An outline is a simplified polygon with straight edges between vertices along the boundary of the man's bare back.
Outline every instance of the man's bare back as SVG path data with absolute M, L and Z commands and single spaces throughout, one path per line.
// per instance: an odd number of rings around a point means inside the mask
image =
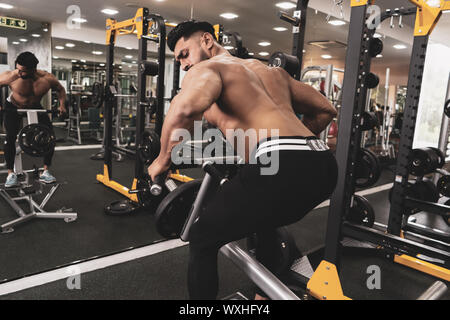
M 201 63 L 208 64 L 207 68 L 214 68 L 220 73 L 222 80 L 222 93 L 220 99 L 208 110 L 204 114 L 207 121 L 216 125 L 224 134 L 227 129 L 255 129 L 258 133 L 260 129 L 267 129 L 270 137 L 270 129 L 278 129 L 280 136 L 310 136 L 314 135 L 297 117 L 292 106 L 289 88 L 289 75 L 280 68 L 271 68 L 266 66 L 258 60 L 244 60 L 229 55 L 224 56 L 217 56 Z

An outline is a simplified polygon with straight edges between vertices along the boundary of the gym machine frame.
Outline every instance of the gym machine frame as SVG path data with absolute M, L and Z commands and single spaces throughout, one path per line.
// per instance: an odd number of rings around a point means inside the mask
M 365 78 L 369 72 L 371 59 L 368 53 L 370 41 L 375 31 L 366 25 L 366 16 L 369 0 L 351 0 L 351 14 L 346 61 L 346 71 L 344 76 L 342 109 L 339 121 L 338 143 L 336 155 L 339 169 L 339 176 L 336 189 L 331 198 L 327 227 L 324 258 L 308 284 L 309 293 L 318 299 L 348 299 L 343 292 L 339 278 L 340 258 L 342 247 L 340 242 L 344 234 L 358 240 L 371 242 L 383 248 L 387 258 L 394 261 L 440 278 L 448 280 L 448 269 L 418 259 L 416 255 L 421 254 L 443 261 L 448 268 L 450 253 L 400 237 L 401 223 L 405 206 L 408 202 L 412 204 L 413 200 L 406 198 L 405 194 L 409 173 L 409 156 L 412 146 L 415 122 L 420 92 L 421 79 L 429 34 L 438 21 L 442 11 L 450 9 L 450 2 L 441 1 L 441 8 L 431 8 L 421 0 L 410 0 L 418 8 L 387 11 L 381 15 L 381 21 L 393 15 L 406 15 L 416 11 L 415 35 L 408 87 L 408 98 L 405 108 L 405 114 L 397 166 L 397 170 L 388 229 L 388 233 L 343 221 L 351 207 L 355 188 L 355 162 L 361 138 L 360 119 L 366 99 L 367 89 L 364 84 Z M 422 209 L 429 209 L 430 204 L 422 203 Z

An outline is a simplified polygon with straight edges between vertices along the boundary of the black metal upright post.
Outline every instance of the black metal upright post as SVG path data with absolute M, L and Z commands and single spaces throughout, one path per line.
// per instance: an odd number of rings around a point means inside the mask
M 399 236 L 403 225 L 403 219 L 406 209 L 405 202 L 406 190 L 408 183 L 410 168 L 410 159 L 414 136 L 423 74 L 425 59 L 429 36 L 415 36 L 414 40 L 408 80 L 407 96 L 404 111 L 404 115 L 399 146 L 394 187 L 392 196 L 389 216 L 388 233 Z
M 160 15 L 152 14 L 149 16 L 157 23 L 158 29 L 159 46 L 158 47 L 158 60 L 159 66 L 158 70 L 157 87 L 157 106 L 156 110 L 155 131 L 161 137 L 163 123 L 164 119 L 165 97 L 165 69 L 166 47 L 166 28 L 164 20 Z
M 114 85 L 114 59 L 115 37 L 115 30 L 113 30 L 110 35 L 109 44 L 107 48 L 106 65 L 106 85 L 104 105 L 104 163 L 107 168 L 108 172 L 108 177 L 111 181 L 112 177 L 112 158 L 113 146 L 112 127 L 113 117 L 114 99 L 114 95 L 110 94 L 109 88 Z
M 142 135 L 145 129 L 145 109 L 147 106 L 146 96 L 147 82 L 147 76 L 145 72 L 145 68 L 138 67 L 138 74 L 137 109 L 136 118 L 136 133 L 135 137 L 136 151 L 141 146 L 142 142 Z M 143 34 L 139 40 L 138 59 L 138 66 L 140 66 L 147 61 L 147 57 L 148 41 L 146 37 L 149 27 L 149 23 L 148 18 L 149 12 L 148 8 L 143 8 L 143 22 L 142 20 L 143 28 Z M 135 178 L 139 179 L 142 177 L 144 168 L 140 158 L 136 155 L 135 164 Z
M 171 99 L 172 99 L 177 95 L 180 85 L 180 62 L 178 61 L 174 58 L 174 62 L 173 64 L 174 68 L 173 83 L 171 95 Z
M 342 104 L 339 120 L 338 145 L 337 143 L 336 157 L 338 164 L 338 179 L 336 188 L 331 198 L 327 227 L 324 260 L 334 264 L 339 271 L 342 230 L 342 223 L 350 207 L 355 188 L 355 181 L 354 177 L 356 160 L 359 150 L 361 139 L 360 121 L 362 112 L 364 111 L 367 89 L 365 85 L 365 79 L 370 70 L 370 58 L 368 54 L 368 48 L 373 30 L 368 30 L 366 23 L 366 13 L 367 5 L 352 6 L 348 40 L 348 48 L 346 58 L 346 70 L 343 83 Z
M 295 18 L 301 19 L 299 26 L 294 26 L 293 46 L 292 51 L 292 55 L 296 56 L 299 60 L 300 69 L 296 73 L 294 77 L 296 80 L 300 80 L 301 71 L 303 68 L 303 53 L 305 37 L 306 22 L 307 14 L 307 9 L 309 0 L 298 0 L 297 3 L 296 12 L 299 12 L 300 16 Z

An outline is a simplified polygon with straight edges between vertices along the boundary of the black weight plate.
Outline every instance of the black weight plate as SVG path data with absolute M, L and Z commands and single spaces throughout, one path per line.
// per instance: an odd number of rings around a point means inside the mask
M 436 169 L 439 161 L 437 156 L 434 151 L 433 151 L 428 148 L 421 148 L 419 149 L 413 149 L 412 153 L 410 165 L 410 173 L 415 176 L 419 176 L 419 177 L 432 172 Z
M 276 245 L 275 245 L 257 240 L 266 236 L 264 232 L 255 233 L 247 238 L 247 250 L 253 254 L 258 260 L 260 256 L 267 256 L 269 251 L 272 258 L 273 265 L 265 265 L 270 271 L 276 275 L 280 275 L 288 271 L 293 263 L 300 255 L 293 238 L 286 227 L 280 227 L 275 230 L 275 237 Z M 273 237 L 272 233 L 269 237 Z
M 132 200 L 120 200 L 122 201 L 117 201 L 113 202 L 105 207 L 104 210 L 105 214 L 113 216 L 120 216 L 129 215 L 134 213 L 138 210 L 139 206 L 131 201 Z
M 383 51 L 383 42 L 378 38 L 372 38 L 370 41 L 369 48 L 369 52 L 371 56 L 371 57 L 375 57 Z
M 183 227 L 193 205 L 203 180 L 198 179 L 183 184 L 173 191 L 168 194 L 161 202 L 158 207 L 155 214 L 155 223 L 157 231 L 164 237 L 170 239 L 177 238 L 179 237 Z
M 294 56 L 280 52 L 274 52 L 269 59 L 268 65 L 274 67 L 278 67 L 282 68 L 286 71 L 293 77 L 294 77 L 296 73 L 300 70 L 300 66 L 298 58 Z
M 446 197 L 450 197 L 450 176 L 448 175 L 444 176 L 443 176 L 438 180 L 437 185 L 437 186 L 439 193 Z
M 370 74 L 367 74 L 365 81 L 366 86 L 370 89 L 376 88 L 378 86 L 379 82 L 380 81 L 378 76 L 377 75 L 373 73 L 368 73 Z
M 29 155 L 33 157 L 43 157 L 52 151 L 55 146 L 56 142 L 56 138 L 54 134 L 51 129 L 46 126 L 39 124 L 32 124 L 27 126 L 26 126 L 19 132 L 18 139 L 19 145 L 24 152 Z
M 439 199 L 439 193 L 436 186 L 435 186 L 433 182 L 427 179 L 424 179 L 424 180 L 416 182 L 415 184 L 411 185 L 410 189 L 412 194 L 416 195 L 417 199 L 429 202 L 437 202 Z
M 160 138 L 158 134 L 153 130 L 148 130 L 143 133 L 141 140 L 141 145 L 138 150 L 139 150 L 138 155 L 141 162 L 146 165 L 150 165 L 159 155 L 161 147 L 160 142 Z
M 103 104 L 105 91 L 103 86 L 101 83 L 97 82 L 96 81 L 93 85 L 92 90 L 92 106 L 96 108 L 98 108 L 102 107 Z
M 354 195 L 353 206 L 351 207 L 347 216 L 347 221 L 368 227 L 373 227 L 375 220 L 375 213 L 372 207 L 367 199 L 363 197 L 358 195 Z
M 359 152 L 355 167 L 355 185 L 360 188 L 370 187 L 375 184 L 378 180 L 381 174 L 381 169 L 379 161 L 376 155 L 371 151 L 362 147 Z
M 446 158 L 444 152 L 438 148 L 430 147 L 428 148 L 434 151 L 435 151 L 438 157 L 438 168 L 443 168 L 444 164 L 445 166 Z
M 450 117 L 450 99 L 446 101 L 444 108 L 444 112 L 447 117 Z

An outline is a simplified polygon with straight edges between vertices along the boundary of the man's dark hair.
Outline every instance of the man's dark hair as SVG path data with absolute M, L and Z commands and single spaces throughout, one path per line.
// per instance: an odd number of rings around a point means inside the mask
M 211 24 L 205 21 L 188 20 L 181 23 L 176 26 L 168 35 L 167 43 L 170 49 L 174 51 L 175 46 L 179 39 L 183 37 L 184 38 L 189 38 L 193 34 L 198 31 L 203 31 L 211 34 L 216 41 L 217 41 L 214 28 Z
M 36 69 L 36 68 L 39 63 L 39 61 L 33 53 L 29 52 L 24 52 L 20 54 L 19 54 L 16 59 L 15 64 L 16 66 L 18 64 L 27 68 L 28 69 Z

